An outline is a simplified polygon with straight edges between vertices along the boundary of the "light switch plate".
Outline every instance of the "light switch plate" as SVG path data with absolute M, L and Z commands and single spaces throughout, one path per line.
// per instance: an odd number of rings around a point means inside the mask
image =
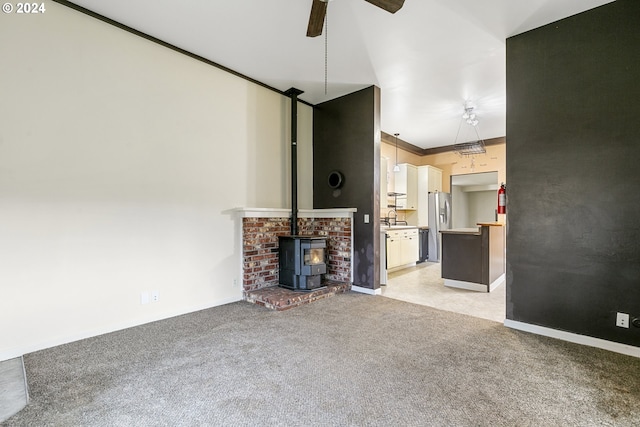
M 364 223 L 368 224 L 370 222 L 370 218 L 369 214 L 364 214 Z

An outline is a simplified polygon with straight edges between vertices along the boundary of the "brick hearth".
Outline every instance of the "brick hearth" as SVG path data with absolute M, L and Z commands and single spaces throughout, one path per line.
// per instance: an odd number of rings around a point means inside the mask
M 243 294 L 246 301 L 258 304 L 274 310 L 284 310 L 349 290 L 351 286 L 352 215 L 335 217 L 318 217 L 317 213 L 308 217 L 298 218 L 299 235 L 313 235 L 327 237 L 327 272 L 324 276 L 323 288 L 313 291 L 294 291 L 279 287 L 278 236 L 290 234 L 290 218 L 269 216 L 242 216 L 243 277 Z
M 351 283 L 341 283 L 325 281 L 323 288 L 308 292 L 294 291 L 276 286 L 267 287 L 245 293 L 245 300 L 265 307 L 271 309 L 282 311 L 341 293 L 346 292 L 351 288 Z

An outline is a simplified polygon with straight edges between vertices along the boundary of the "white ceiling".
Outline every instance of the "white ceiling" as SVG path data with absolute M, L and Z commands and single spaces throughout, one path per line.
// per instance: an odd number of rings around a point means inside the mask
M 471 101 L 479 118 L 478 132 L 482 139 L 504 136 L 506 119 L 505 60 L 505 38 L 610 2 L 604 0 L 406 0 L 403 8 L 395 14 L 388 13 L 362 0 L 334 0 L 328 6 L 328 87 L 325 95 L 325 37 L 307 38 L 306 31 L 312 0 L 73 0 L 78 5 L 205 58 L 283 91 L 291 87 L 303 90 L 302 100 L 315 104 L 373 85 L 381 87 L 381 130 L 389 134 L 400 133 L 400 139 L 422 148 L 432 148 L 475 139 L 475 134 L 469 125 L 459 126 L 465 100 Z

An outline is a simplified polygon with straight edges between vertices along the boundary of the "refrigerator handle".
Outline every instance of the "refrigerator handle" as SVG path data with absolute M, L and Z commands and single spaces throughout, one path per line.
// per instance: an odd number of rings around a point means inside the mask
M 444 217 L 445 215 L 444 222 L 446 224 L 450 223 L 449 222 L 450 212 L 450 205 L 448 200 L 446 198 L 445 200 L 445 212 Z

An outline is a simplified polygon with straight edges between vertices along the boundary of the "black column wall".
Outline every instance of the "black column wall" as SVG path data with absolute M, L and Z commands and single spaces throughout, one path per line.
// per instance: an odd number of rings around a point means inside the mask
M 625 329 L 615 326 L 616 312 L 630 313 L 632 319 L 640 314 L 640 0 L 620 0 L 511 38 L 507 40 L 507 190 L 508 194 L 507 281 L 507 319 L 518 321 L 640 347 L 640 328 Z
M 353 255 L 354 285 L 366 288 L 375 289 L 380 287 L 379 260 L 379 210 L 380 118 L 379 108 L 380 96 L 380 89 L 373 86 L 354 93 L 316 105 L 314 109 L 313 126 L 313 137 L 314 189 L 313 202 L 316 209 L 341 207 L 350 208 L 357 208 L 353 222 L 354 234 Z M 344 185 L 337 190 L 328 186 L 328 176 L 333 171 L 340 171 L 344 176 Z M 369 223 L 364 222 L 364 214 L 369 215 Z

